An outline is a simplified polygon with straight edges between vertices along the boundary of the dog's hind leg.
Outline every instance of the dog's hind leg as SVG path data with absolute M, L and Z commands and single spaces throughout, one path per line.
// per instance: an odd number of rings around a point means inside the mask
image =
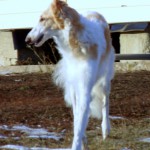
M 107 139 L 105 138 L 109 135 L 110 131 L 110 127 L 109 112 L 109 97 L 106 93 L 103 97 L 103 101 L 102 99 L 103 103 L 102 110 L 102 122 L 101 127 L 102 125 L 102 131 L 103 139 Z
M 102 129 L 102 133 L 103 139 L 106 139 L 107 135 L 108 136 L 110 132 L 110 126 L 109 111 L 109 101 L 110 87 L 110 83 L 106 83 L 106 84 L 103 88 L 102 103 L 102 125 L 101 123 Z
M 108 135 L 110 131 L 110 127 L 109 114 L 109 99 L 110 87 L 110 83 L 106 83 L 106 81 L 105 77 L 101 77 L 103 78 L 100 78 L 94 86 L 92 90 L 92 101 L 90 105 L 91 112 L 91 116 L 100 119 L 102 118 L 102 125 L 101 123 L 102 129 L 102 135 L 104 140 Z

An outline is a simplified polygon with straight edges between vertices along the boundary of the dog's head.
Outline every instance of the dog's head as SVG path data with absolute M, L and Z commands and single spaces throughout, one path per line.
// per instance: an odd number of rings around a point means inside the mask
M 77 12 L 73 9 L 69 7 L 68 6 L 65 1 L 59 0 L 53 0 L 49 8 L 45 11 L 43 13 L 40 17 L 39 21 L 37 26 L 32 29 L 28 34 L 25 40 L 28 44 L 32 44 L 38 47 L 40 46 L 46 41 L 50 38 L 57 36 L 60 30 L 64 29 L 65 27 L 66 22 L 71 22 L 71 24 L 75 24 L 76 22 L 75 20 L 79 19 L 77 18 L 79 17 Z

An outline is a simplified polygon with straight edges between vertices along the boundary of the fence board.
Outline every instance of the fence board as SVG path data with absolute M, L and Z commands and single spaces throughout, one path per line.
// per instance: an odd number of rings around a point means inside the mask
M 150 54 L 116 54 L 116 60 L 150 60 Z

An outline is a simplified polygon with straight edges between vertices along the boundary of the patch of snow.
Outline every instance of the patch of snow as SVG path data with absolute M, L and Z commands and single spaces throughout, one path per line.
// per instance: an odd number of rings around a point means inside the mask
M 0 139 L 5 139 L 9 137 L 6 136 L 0 135 Z
M 63 137 L 56 135 L 56 133 L 48 132 L 46 129 L 42 128 L 37 128 L 39 129 L 34 128 L 30 128 L 26 126 L 13 126 L 13 128 L 11 129 L 16 130 L 27 134 L 29 138 L 38 138 L 49 139 L 53 139 L 58 141 Z
M 9 127 L 6 125 L 2 125 L 1 127 L 0 125 L 0 129 L 4 130 L 8 130 Z
M 21 150 L 29 150 L 29 148 L 23 146 L 15 145 L 4 145 L 6 146 L 1 146 L 0 149 L 8 149 Z
M 61 137 L 57 137 L 54 135 L 31 135 L 27 137 L 31 138 L 35 138 L 48 139 L 53 139 L 57 141 L 58 141 L 62 138 Z
M 57 149 L 52 149 L 46 148 L 42 148 L 38 147 L 40 148 L 36 147 L 32 147 L 34 148 L 31 148 L 31 150 L 72 150 L 67 148 L 68 149 L 63 148 L 65 149 L 59 149 L 61 148 Z
M 4 126 L 0 126 L 1 131 L 2 130 L 13 131 L 19 131 L 24 133 L 27 134 L 27 137 L 32 138 L 38 138 L 49 139 L 53 139 L 59 141 L 61 138 L 62 140 L 62 134 L 57 134 L 52 132 L 48 132 L 48 130 L 43 128 L 32 128 L 22 125 L 16 125 L 12 127 L 8 127 L 7 125 L 2 125 Z M 18 138 L 17 136 L 16 138 Z
M 124 117 L 116 116 L 109 116 L 110 119 L 115 120 L 120 119 L 121 120 L 126 119 Z
M 21 139 L 19 138 L 21 137 L 12 137 L 12 139 L 17 140 Z
M 150 143 L 150 138 L 141 138 L 140 141 L 143 142 Z
M 120 150 L 132 150 L 126 147 Z
M 17 79 L 13 81 L 17 82 L 21 82 L 23 80 L 19 79 Z
M 10 71 L 0 71 L 0 75 L 5 75 L 13 73 Z
M 65 149 L 52 149 L 48 148 L 36 147 L 30 148 L 22 146 L 16 145 L 4 145 L 6 146 L 1 146 L 0 149 L 7 149 L 20 150 L 70 150 L 72 149 L 67 149 L 69 148 Z

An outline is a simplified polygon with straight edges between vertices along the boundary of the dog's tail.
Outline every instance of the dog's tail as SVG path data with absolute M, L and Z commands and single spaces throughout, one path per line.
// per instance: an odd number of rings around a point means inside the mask
M 95 118 L 100 119 L 102 118 L 102 112 L 103 102 L 102 101 L 103 97 L 103 93 L 98 83 L 93 87 L 91 95 L 92 99 L 91 103 L 90 104 L 90 116 Z
M 96 98 L 93 98 L 91 103 L 90 104 L 90 116 L 94 118 L 101 119 L 102 117 L 102 106 L 101 102 L 98 98 L 94 97 Z

